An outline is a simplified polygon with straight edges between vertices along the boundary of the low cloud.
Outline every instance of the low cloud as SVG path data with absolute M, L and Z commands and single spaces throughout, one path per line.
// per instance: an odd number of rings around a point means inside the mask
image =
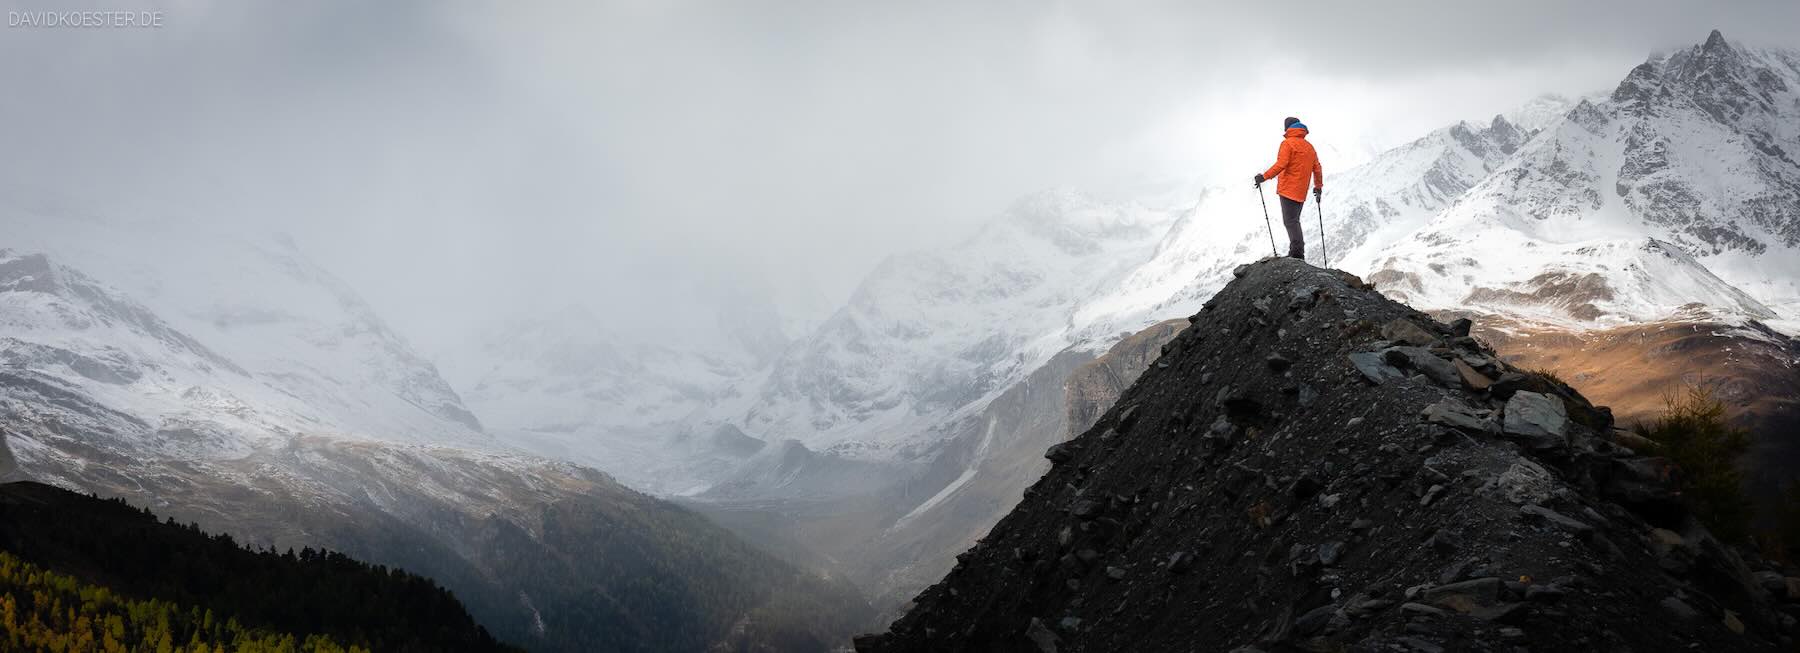
M 402 329 L 434 348 L 506 314 L 579 302 L 603 307 L 622 329 L 652 332 L 683 313 L 682 298 L 769 291 L 798 306 L 829 306 L 880 258 L 897 250 L 950 242 L 1021 194 L 1056 185 L 1124 195 L 1250 173 L 1267 164 L 1281 115 L 1303 115 L 1338 163 L 1456 119 L 1481 119 L 1545 92 L 1604 91 L 1650 51 L 1697 43 L 1715 26 L 1735 41 L 1796 48 L 1796 3 L 1519 2 L 1447 9 L 1443 3 L 1387 2 L 1204 6 L 1195 3 L 939 2 L 282 3 L 189 1 L 85 6 L 15 1 L 0 11 L 161 11 L 162 26 L 151 29 L 7 28 L 0 37 L 7 92 L 0 95 L 0 168 L 18 196 L 55 191 L 107 211 L 170 210 L 286 231 L 366 294 Z

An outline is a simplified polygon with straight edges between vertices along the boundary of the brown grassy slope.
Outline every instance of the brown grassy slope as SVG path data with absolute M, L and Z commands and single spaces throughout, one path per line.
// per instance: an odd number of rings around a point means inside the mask
M 1717 323 L 1669 322 L 1580 332 L 1528 325 L 1492 317 L 1476 317 L 1475 335 L 1493 344 L 1507 362 L 1522 367 L 1554 371 L 1598 404 L 1611 406 L 1621 425 L 1630 426 L 1649 420 L 1664 411 L 1666 395 L 1691 385 L 1711 388 L 1727 406 L 1734 421 L 1752 431 L 1756 439 L 1744 463 L 1750 473 L 1753 493 L 1761 503 L 1773 499 L 1782 481 L 1800 473 L 1800 343 L 1754 323 L 1740 328 Z

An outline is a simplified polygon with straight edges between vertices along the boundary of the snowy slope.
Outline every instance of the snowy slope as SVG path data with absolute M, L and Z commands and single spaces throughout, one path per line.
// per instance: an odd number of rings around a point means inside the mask
M 631 430 L 678 421 L 700 403 L 715 399 L 756 363 L 748 353 L 715 348 L 713 343 L 633 343 L 612 332 L 605 321 L 588 308 L 572 306 L 542 319 L 517 321 L 485 335 L 472 354 L 447 359 L 446 374 L 465 390 L 468 400 L 492 426 L 554 432 L 586 427 Z
M 1505 120 L 1528 132 L 1537 132 L 1562 119 L 1579 100 L 1552 93 L 1541 95 L 1522 105 L 1502 114 Z
M 959 410 L 968 410 L 1037 368 L 1068 344 L 1060 334 L 1080 301 L 1112 288 L 1151 253 L 1175 216 L 1131 203 L 1108 204 L 1068 191 L 1052 191 L 1025 198 L 965 241 L 945 250 L 890 257 L 865 279 L 847 304 L 777 362 L 741 419 L 743 431 L 768 440 L 794 439 L 813 449 L 836 447 L 847 456 L 889 450 L 928 436 L 926 431 Z
M 626 488 L 595 469 L 515 452 L 488 435 L 446 382 L 346 286 L 310 263 L 291 245 L 169 219 L 94 219 L 77 212 L 8 209 L 0 213 L 0 480 L 29 479 L 130 501 L 258 547 L 328 547 L 374 563 L 421 573 L 454 590 L 486 627 L 513 641 L 554 650 L 614 636 L 595 625 L 639 621 L 642 607 L 655 602 L 657 619 L 723 631 L 743 612 L 764 615 L 763 597 L 814 594 L 815 576 L 775 569 L 780 578 L 758 574 L 776 564 L 690 513 Z M 855 592 L 836 586 L 824 600 L 858 611 Z M 681 585 L 689 576 L 708 579 L 705 589 Z M 801 579 L 799 589 L 782 589 L 788 578 Z M 739 633 L 752 647 L 761 634 Z
M 617 333 L 597 311 L 573 305 L 539 318 L 516 320 L 481 335 L 473 342 L 441 356 L 446 374 L 499 441 L 534 453 L 596 466 L 639 488 L 659 493 L 682 494 L 704 484 L 700 478 L 715 478 L 745 456 L 761 448 L 762 441 L 720 430 L 721 425 L 705 420 L 706 410 L 734 402 L 742 404 L 740 382 L 758 374 L 788 344 L 778 315 L 758 306 L 733 305 L 728 326 L 689 325 L 687 336 L 651 342 Z
M 1334 267 L 1346 267 L 1345 259 L 1363 258 L 1431 220 L 1433 216 L 1498 167 L 1533 134 L 1497 115 L 1486 127 L 1461 123 L 1433 131 L 1418 140 L 1382 153 L 1366 163 L 1337 173 L 1327 167 L 1325 179 L 1326 233 L 1320 243 L 1318 207 L 1310 202 L 1302 223 L 1309 245 L 1309 261 L 1323 265 L 1327 256 Z M 1110 291 L 1084 301 L 1075 318 L 1076 340 L 1108 344 L 1121 332 L 1134 332 L 1163 318 L 1190 314 L 1228 280 L 1231 267 L 1269 253 L 1271 237 L 1280 251 L 1286 251 L 1286 238 L 1271 191 L 1264 189 L 1272 217 L 1266 225 L 1261 201 L 1247 184 L 1206 190 L 1193 211 L 1183 214 L 1161 241 L 1153 258 L 1138 266 Z M 1532 105 L 1540 110 L 1556 98 L 1541 98 Z
M 1525 295 L 1555 294 L 1554 277 L 1572 275 L 1588 279 L 1579 293 L 1596 297 L 1596 302 L 1577 296 L 1546 302 L 1501 302 L 1487 308 L 1516 306 L 1526 315 L 1584 327 L 1670 318 L 1691 303 L 1703 304 L 1720 317 L 1791 321 L 1800 262 L 1800 165 L 1790 153 L 1800 152 L 1800 57 L 1791 52 L 1753 50 L 1731 45 L 1715 31 L 1705 43 L 1635 67 L 1608 99 L 1579 104 L 1441 214 L 1368 262 L 1372 280 L 1394 282 L 1416 302 L 1438 307 Z
M 1580 328 L 1695 316 L 1760 320 L 1792 328 L 1800 301 L 1800 233 L 1800 170 L 1789 152 L 1800 152 L 1800 74 L 1795 53 L 1735 48 L 1715 33 L 1705 44 L 1639 65 L 1610 97 L 1576 102 L 1548 95 L 1481 125 L 1453 124 L 1339 174 L 1327 167 L 1324 238 L 1318 232 L 1318 207 L 1309 206 L 1305 221 L 1310 259 L 1360 274 L 1421 307 L 1481 309 Z M 1114 293 L 1085 301 L 1077 319 L 1087 339 L 1139 328 L 1160 317 L 1190 312 L 1222 285 L 1231 266 L 1270 247 L 1254 191 L 1222 188 L 1207 192 L 1195 211 L 1178 220 L 1153 259 L 1132 272 Z M 1284 247 L 1286 238 L 1276 224 L 1274 239 Z
M 1777 319 L 1775 310 L 1720 279 L 1672 243 L 1654 239 L 1588 240 L 1565 244 L 1538 241 L 1513 231 L 1485 231 L 1462 234 L 1436 231 L 1430 241 L 1416 239 L 1397 246 L 1382 271 L 1370 277 L 1390 296 L 1425 306 L 1491 312 L 1569 328 L 1594 328 L 1677 319 Z M 1500 251 L 1519 255 L 1453 258 L 1456 253 L 1477 254 Z
M 577 307 L 511 323 L 440 357 L 447 374 L 499 441 L 536 453 L 596 466 L 639 488 L 662 494 L 689 494 L 713 487 L 802 493 L 830 487 L 850 489 L 857 477 L 876 485 L 914 468 L 903 460 L 926 455 L 955 415 L 972 413 L 1073 342 L 1075 311 L 1082 302 L 1115 289 L 1133 268 L 1152 256 L 1176 214 L 1128 202 L 1106 202 L 1063 189 L 1026 197 L 951 248 L 892 256 L 864 279 L 849 302 L 806 334 L 790 334 L 788 319 L 762 302 L 744 301 L 720 306 L 719 328 L 710 334 L 651 342 L 614 332 L 600 312 Z
M 0 324 L 9 369 L 59 378 L 127 414 L 205 429 L 233 431 L 248 439 L 299 434 L 352 434 L 401 442 L 486 443 L 480 423 L 445 381 L 346 286 L 306 260 L 289 242 L 263 241 L 198 229 L 181 220 L 105 220 L 0 208 L 13 287 L 0 298 L 10 309 Z M 58 358 L 111 361 L 116 372 L 99 378 L 51 361 Z

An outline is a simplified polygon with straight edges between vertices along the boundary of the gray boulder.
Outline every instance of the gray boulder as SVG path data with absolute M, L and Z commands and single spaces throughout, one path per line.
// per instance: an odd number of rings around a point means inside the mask
M 1506 404 L 1504 412 L 1503 430 L 1506 435 L 1521 440 L 1538 449 L 1567 446 L 1568 417 L 1566 408 L 1561 399 L 1538 393 L 1521 391 L 1513 394 Z
M 1429 347 L 1437 342 L 1437 338 L 1413 322 L 1404 318 L 1397 318 L 1384 325 L 1381 329 L 1382 337 L 1390 341 L 1422 347 Z
M 1421 413 L 1421 417 L 1432 423 L 1458 428 L 1471 433 L 1482 434 L 1498 434 L 1501 428 L 1492 421 L 1477 416 L 1471 408 L 1454 399 L 1445 398 L 1429 406 Z
M 1434 383 L 1444 387 L 1459 388 L 1462 383 L 1460 375 L 1452 363 L 1439 357 L 1422 347 L 1392 347 L 1383 352 L 1384 358 L 1388 363 L 1411 368 L 1423 374 Z
M 1553 496 L 1555 481 L 1549 472 L 1536 463 L 1527 459 L 1521 459 L 1483 486 L 1483 490 L 1493 493 L 1514 504 L 1533 504 L 1545 502 Z
M 1041 619 L 1033 617 L 1030 621 L 1025 632 L 1026 638 L 1035 644 L 1041 653 L 1055 653 L 1059 650 L 1060 638 L 1044 624 Z
M 1527 504 L 1521 507 L 1520 513 L 1526 516 L 1535 517 L 1575 533 L 1589 533 L 1593 531 L 1593 527 L 1585 523 L 1552 510 L 1538 505 Z
M 1401 371 L 1385 362 L 1381 353 L 1375 352 L 1360 352 L 1347 355 L 1350 361 L 1366 380 L 1375 385 L 1379 385 L 1391 380 L 1397 380 L 1405 378 Z

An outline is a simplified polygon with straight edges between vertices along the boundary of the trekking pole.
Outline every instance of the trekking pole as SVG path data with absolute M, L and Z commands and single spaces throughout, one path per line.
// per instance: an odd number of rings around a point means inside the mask
M 1329 268 L 1329 262 L 1325 240 L 1325 231 L 1323 223 L 1322 202 L 1322 192 L 1315 199 L 1320 229 L 1320 249 L 1323 263 L 1325 267 Z
M 1256 189 L 1262 204 L 1263 211 L 1265 215 L 1265 227 L 1270 239 L 1272 256 L 1279 256 L 1273 235 L 1272 228 L 1266 203 L 1266 196 L 1262 193 L 1260 184 L 1256 184 Z

